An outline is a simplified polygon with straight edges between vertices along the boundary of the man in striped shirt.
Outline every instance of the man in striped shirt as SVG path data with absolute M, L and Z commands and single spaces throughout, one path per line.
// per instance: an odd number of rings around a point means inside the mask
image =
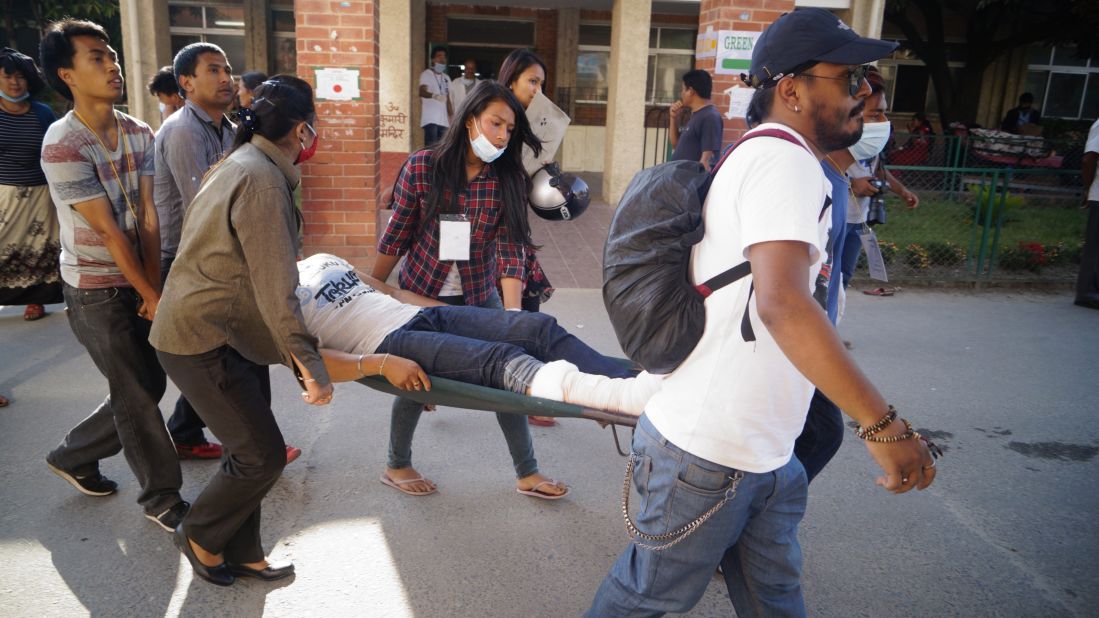
M 43 141 L 42 165 L 59 217 L 62 242 L 61 271 L 70 327 L 108 382 L 110 393 L 93 413 L 74 427 L 46 458 L 51 470 L 86 495 L 105 496 L 116 492 L 117 485 L 99 473 L 99 460 L 122 451 L 141 486 L 138 498 L 146 517 L 167 531 L 173 531 L 190 506 L 180 498 L 181 474 L 176 454 L 157 405 L 166 388 L 166 377 L 148 340 L 150 324 L 157 311 L 161 291 L 158 217 L 153 203 L 154 143 L 152 130 L 143 122 L 115 110 L 113 104 L 123 93 L 123 80 L 115 53 L 103 28 L 90 22 L 68 19 L 50 25 L 40 48 L 43 71 L 53 88 L 74 103 L 74 109 L 49 128 Z

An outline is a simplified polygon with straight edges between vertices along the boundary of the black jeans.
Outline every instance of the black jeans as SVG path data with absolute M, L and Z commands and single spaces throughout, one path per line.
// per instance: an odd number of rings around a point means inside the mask
M 192 505 L 182 524 L 188 537 L 210 553 L 223 553 L 227 561 L 241 563 L 260 562 L 265 556 L 260 536 L 260 503 L 280 476 L 286 463 L 285 442 L 271 409 L 271 393 L 268 367 L 247 360 L 231 347 L 225 346 L 197 355 L 177 355 L 157 351 L 161 364 L 223 446 L 220 468 Z
M 841 413 L 837 406 L 818 390 L 814 390 L 803 431 L 795 442 L 794 453 L 805 469 L 807 479 L 810 483 L 823 469 L 835 455 L 842 443 L 844 429 Z
M 1076 301 L 1099 303 L 1099 201 L 1089 201 L 1084 243 L 1076 287 Z
M 141 487 L 138 500 L 147 513 L 158 514 L 180 502 L 181 474 L 176 454 L 157 404 L 166 388 L 165 375 L 148 340 L 151 323 L 137 315 L 140 299 L 133 288 L 80 289 L 64 284 L 63 289 L 71 329 L 108 382 L 109 395 L 92 414 L 70 430 L 61 443 L 46 457 L 50 463 L 77 476 L 98 473 L 99 460 L 116 454 L 121 450 Z
M 425 147 L 429 147 L 435 144 L 441 140 L 447 129 L 446 126 L 435 124 L 427 124 L 422 127 L 424 134 Z
M 180 395 L 176 402 L 174 410 L 167 422 L 168 431 L 175 445 L 196 446 L 205 444 L 207 440 L 203 431 L 205 425 L 190 403 L 184 396 Z M 161 282 L 166 281 L 175 258 L 161 258 Z

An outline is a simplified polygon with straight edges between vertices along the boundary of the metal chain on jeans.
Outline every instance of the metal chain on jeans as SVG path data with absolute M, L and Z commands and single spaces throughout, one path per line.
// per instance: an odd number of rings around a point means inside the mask
M 642 548 L 654 551 L 661 551 L 669 548 L 679 543 L 688 537 L 726 504 L 735 497 L 740 482 L 744 476 L 743 472 L 738 470 L 730 477 L 733 484 L 726 490 L 724 498 L 697 518 L 672 532 L 659 535 L 652 535 L 641 532 L 636 526 L 629 515 L 629 498 L 634 464 L 636 460 L 636 456 L 632 451 L 628 459 L 623 489 L 622 510 L 627 531 L 631 542 Z M 664 543 L 659 545 L 647 545 L 644 541 L 655 543 Z

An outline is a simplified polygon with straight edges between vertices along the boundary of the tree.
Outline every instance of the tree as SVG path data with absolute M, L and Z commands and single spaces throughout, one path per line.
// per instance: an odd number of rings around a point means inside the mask
M 936 94 L 941 121 L 944 126 L 955 120 L 967 121 L 975 118 L 984 73 L 988 66 L 1012 50 L 1035 43 L 1060 44 L 1076 44 L 1080 55 L 1087 58 L 1099 49 L 1099 38 L 1094 36 L 1099 29 L 1099 1 L 1086 0 L 887 0 L 884 19 L 899 28 L 907 39 L 907 44 L 927 66 Z M 959 19 L 966 26 L 965 65 L 955 79 L 948 67 L 945 41 L 946 19 Z

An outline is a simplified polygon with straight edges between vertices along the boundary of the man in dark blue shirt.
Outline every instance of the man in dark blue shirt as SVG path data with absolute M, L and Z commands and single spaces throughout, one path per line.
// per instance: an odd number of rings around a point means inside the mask
M 670 160 L 688 160 L 699 161 L 709 170 L 715 162 L 721 149 L 723 130 L 723 121 L 720 114 L 711 101 L 712 87 L 712 78 L 705 70 L 697 69 L 686 73 L 682 79 L 681 99 L 670 106 L 669 138 L 674 151 Z M 690 109 L 691 115 L 687 126 L 680 132 L 678 120 L 684 107 Z

